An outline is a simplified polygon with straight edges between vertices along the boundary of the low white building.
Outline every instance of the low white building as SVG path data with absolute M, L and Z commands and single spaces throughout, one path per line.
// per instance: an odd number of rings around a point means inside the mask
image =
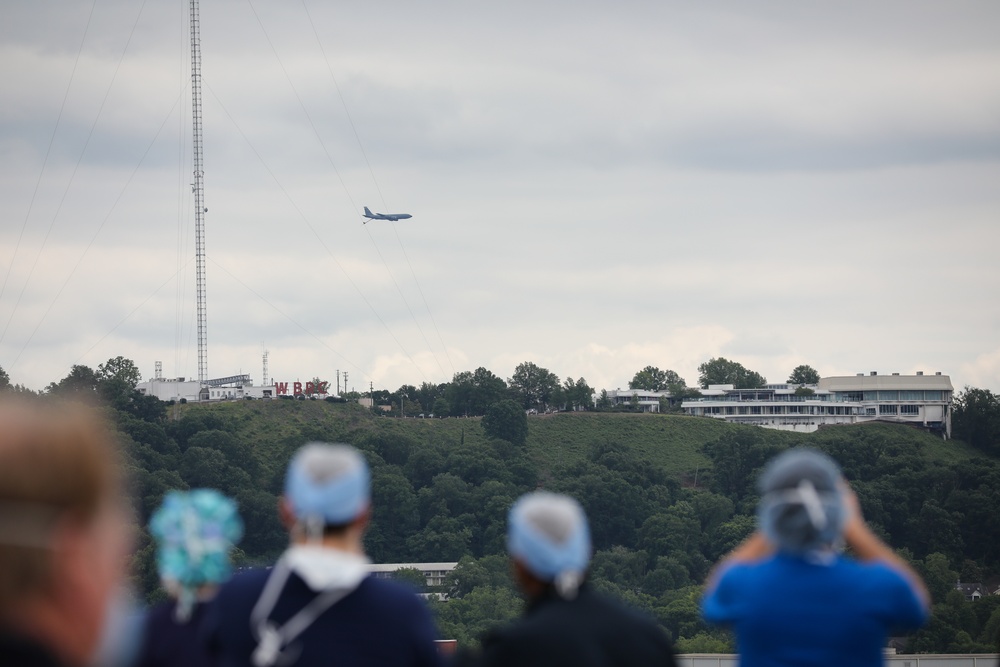
M 403 563 L 381 564 L 368 564 L 368 570 L 375 578 L 393 578 L 395 571 L 402 569 L 415 569 L 421 571 L 425 578 L 427 587 L 444 585 L 446 576 L 457 566 L 458 562 L 434 562 L 432 563 Z
M 172 379 L 160 378 L 155 378 L 136 384 L 136 390 L 143 395 L 154 396 L 163 401 L 182 401 L 195 402 L 199 401 L 201 386 L 198 381 L 181 377 Z
M 850 424 L 871 421 L 885 421 L 917 425 L 951 437 L 951 404 L 954 391 L 949 377 L 940 373 L 925 376 L 921 371 L 914 375 L 880 375 L 873 372 L 869 375 L 843 376 L 821 378 L 816 385 L 773 384 L 754 389 L 736 389 L 731 385 L 713 385 L 701 391 L 701 398 L 683 401 L 682 408 L 686 414 L 698 416 L 708 416 L 738 423 L 754 424 L 774 429 L 812 432 L 825 425 Z
M 651 391 L 639 389 L 628 389 L 622 390 L 621 388 L 607 391 L 607 396 L 613 406 L 624 406 L 631 405 L 635 400 L 641 412 L 660 412 L 660 398 L 670 398 L 670 393 L 666 391 Z
M 257 386 L 252 385 L 249 376 L 235 376 L 239 379 L 219 385 L 220 380 L 212 380 L 203 388 L 198 381 L 181 378 L 168 379 L 164 378 L 155 378 L 136 384 L 136 390 L 143 395 L 154 396 L 164 401 L 184 401 L 189 402 L 235 400 L 273 398 L 275 394 L 275 385 Z

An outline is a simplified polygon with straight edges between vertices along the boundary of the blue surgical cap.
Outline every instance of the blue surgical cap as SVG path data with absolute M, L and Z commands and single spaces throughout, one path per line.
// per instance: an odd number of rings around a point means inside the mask
M 193 591 L 202 586 L 226 581 L 231 573 L 229 551 L 243 536 L 243 523 L 232 500 L 213 489 L 198 489 L 189 492 L 171 491 L 165 497 L 161 506 L 153 515 L 150 522 L 150 531 L 157 544 L 157 563 L 161 579 L 177 586 L 181 605 L 178 610 L 179 617 L 186 618 L 193 600 Z
M 296 519 L 303 522 L 317 522 L 327 525 L 341 525 L 349 523 L 361 515 L 370 503 L 370 474 L 368 466 L 361 454 L 351 446 L 313 442 L 304 446 L 295 454 L 288 468 L 285 485 L 285 493 Z
M 838 466 L 829 456 L 813 450 L 798 448 L 784 452 L 769 463 L 760 477 L 761 502 L 758 507 L 758 519 L 762 531 L 781 551 L 799 554 L 804 554 L 832 546 L 840 538 L 846 518 L 842 492 L 840 488 L 841 472 Z
M 579 581 L 585 572 L 590 561 L 591 549 L 590 533 L 585 513 L 577 501 L 567 496 L 545 492 L 536 492 L 522 496 L 510 510 L 508 521 L 507 548 L 510 555 L 525 566 L 530 572 L 543 581 L 555 582 L 562 576 L 569 575 Z

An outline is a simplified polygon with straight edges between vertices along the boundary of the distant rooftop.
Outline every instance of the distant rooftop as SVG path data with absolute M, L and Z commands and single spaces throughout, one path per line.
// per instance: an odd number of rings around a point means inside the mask
M 886 375 L 871 373 L 852 376 L 841 376 L 825 377 L 820 379 L 818 385 L 820 389 L 831 391 L 893 390 L 906 389 L 937 390 L 953 391 L 953 386 L 949 376 L 936 373 L 931 375 L 920 374 L 914 375 L 902 375 L 896 374 Z

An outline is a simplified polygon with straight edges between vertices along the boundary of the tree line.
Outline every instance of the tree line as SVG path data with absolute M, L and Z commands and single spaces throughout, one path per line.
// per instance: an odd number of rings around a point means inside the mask
M 373 403 L 389 408 L 386 413 L 397 416 L 483 416 L 491 404 L 510 399 L 527 411 L 637 410 L 636 402 L 614 406 L 605 388 L 598 393 L 583 377 L 561 380 L 555 373 L 530 361 L 526 361 L 517 365 L 512 376 L 505 380 L 484 367 L 455 373 L 451 382 L 438 384 L 424 382 L 420 386 L 405 384 L 394 391 L 376 390 L 372 392 Z M 717 357 L 702 363 L 699 368 L 698 386 L 691 387 L 676 371 L 649 365 L 636 372 L 628 384 L 629 389 L 635 389 L 670 393 L 670 400 L 664 402 L 663 411 L 677 409 L 682 400 L 700 397 L 700 390 L 718 384 L 731 384 L 738 388 L 754 388 L 763 386 L 768 382 L 764 376 L 724 357 Z M 819 373 L 809 365 L 800 365 L 791 372 L 787 382 L 795 384 L 813 384 L 819 381 Z

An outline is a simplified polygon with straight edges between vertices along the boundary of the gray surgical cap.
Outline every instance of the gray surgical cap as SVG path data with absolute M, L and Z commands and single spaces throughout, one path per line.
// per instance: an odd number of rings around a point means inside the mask
M 568 496 L 544 492 L 535 492 L 521 497 L 512 508 L 509 515 L 507 544 L 510 555 L 521 563 L 540 580 L 553 583 L 562 597 L 574 597 L 589 564 L 591 548 L 589 528 L 585 514 L 577 501 Z
M 839 540 L 846 518 L 842 494 L 839 484 L 842 477 L 840 469 L 831 458 L 817 451 L 799 448 L 786 451 L 768 464 L 760 478 L 761 500 L 758 509 L 759 524 L 766 536 L 782 551 L 797 554 L 805 554 L 829 547 Z

